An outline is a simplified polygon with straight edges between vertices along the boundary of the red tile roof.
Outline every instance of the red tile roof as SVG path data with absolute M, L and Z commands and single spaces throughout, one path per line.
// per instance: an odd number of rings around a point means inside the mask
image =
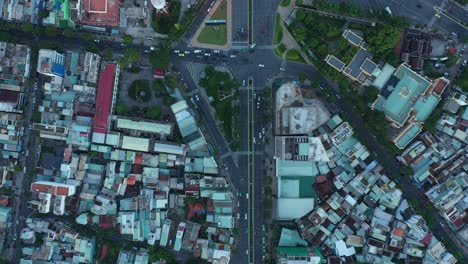
M 393 233 L 395 236 L 402 237 L 404 236 L 404 231 L 402 229 L 396 228 Z
M 107 64 L 104 69 L 100 74 L 97 97 L 96 100 L 96 108 L 94 116 L 94 120 L 93 131 L 100 133 L 107 133 L 108 121 L 108 117 L 110 113 L 111 108 L 110 110 L 112 99 L 115 70 L 116 66 L 113 64 Z
M 435 84 L 434 85 L 434 90 L 433 90 L 437 95 L 441 95 L 443 92 L 445 88 L 448 84 L 444 79 L 437 79 Z
M 15 103 L 18 101 L 19 93 L 14 91 L 6 90 L 0 90 L 0 102 L 7 103 Z
M 83 0 L 83 10 L 82 23 L 86 25 L 105 26 L 115 27 L 119 26 L 120 2 L 119 0 Z
M 52 183 L 50 184 L 45 184 L 39 183 L 35 182 L 37 183 L 32 183 L 31 187 L 31 191 L 45 193 L 56 195 L 68 196 L 70 192 L 70 187 L 64 186 L 57 186 Z

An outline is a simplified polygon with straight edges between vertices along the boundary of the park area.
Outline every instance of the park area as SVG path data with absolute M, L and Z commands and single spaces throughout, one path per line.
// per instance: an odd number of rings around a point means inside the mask
M 208 44 L 217 45 L 221 46 L 227 44 L 227 27 L 226 23 L 222 24 L 210 25 L 205 24 L 199 35 L 197 39 L 198 42 Z M 227 0 L 223 0 L 218 6 L 214 12 L 211 17 L 207 18 L 210 20 L 227 20 Z
M 224 131 L 226 138 L 228 141 L 232 140 L 233 134 L 233 130 L 232 126 L 233 120 L 233 103 L 234 93 L 235 89 L 239 86 L 238 80 L 233 79 L 229 73 L 215 70 L 214 67 L 208 67 L 205 71 L 205 77 L 199 80 L 199 85 L 204 88 L 208 96 L 212 99 L 212 103 L 216 111 L 216 116 L 222 123 L 222 127 Z

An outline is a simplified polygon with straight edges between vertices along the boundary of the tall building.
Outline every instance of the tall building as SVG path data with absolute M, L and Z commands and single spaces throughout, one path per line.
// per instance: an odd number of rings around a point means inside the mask
M 49 76 L 54 77 L 54 76 L 63 77 L 65 76 L 65 55 L 61 54 L 54 50 L 44 49 L 39 50 L 38 65 L 37 69 L 39 73 Z

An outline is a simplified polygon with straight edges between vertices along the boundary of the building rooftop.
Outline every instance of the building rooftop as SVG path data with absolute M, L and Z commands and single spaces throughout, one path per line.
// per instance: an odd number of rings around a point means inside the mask
M 149 150 L 149 144 L 150 142 L 148 138 L 144 138 L 127 136 L 123 136 L 122 144 L 122 148 L 130 150 L 148 152 Z
M 119 129 L 123 129 L 140 131 L 149 133 L 162 134 L 171 135 L 172 133 L 172 125 L 170 124 L 163 123 L 151 121 L 152 122 L 141 120 L 132 120 L 127 118 L 119 117 L 118 118 L 116 124 L 116 128 Z
M 120 0 L 84 0 L 82 5 L 83 13 L 81 21 L 82 24 L 106 27 L 119 27 Z
M 116 72 L 116 64 L 106 64 L 104 69 L 100 74 L 97 94 L 96 107 L 94 118 L 93 132 L 105 134 L 108 130 L 108 119 L 111 109 L 111 105 L 113 96 L 113 92 L 114 80 Z
M 389 81 L 386 88 L 391 94 L 386 98 L 382 98 L 383 102 L 382 109 L 388 117 L 401 126 L 404 124 L 409 117 L 410 112 L 418 98 L 427 91 L 431 84 L 431 82 L 410 69 L 406 64 L 401 64 L 396 71 L 393 77 Z

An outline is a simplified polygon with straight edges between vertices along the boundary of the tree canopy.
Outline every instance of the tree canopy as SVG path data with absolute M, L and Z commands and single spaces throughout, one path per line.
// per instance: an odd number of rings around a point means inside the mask
M 394 48 L 399 40 L 399 30 L 391 25 L 381 25 L 370 32 L 366 39 L 369 46 L 369 51 L 373 52 L 376 57 L 383 57 Z
M 169 48 L 165 47 L 161 46 L 163 47 L 160 47 L 156 50 L 151 52 L 149 58 L 150 62 L 153 67 L 153 68 L 162 69 L 166 69 L 169 67 L 170 57 L 170 52 Z

